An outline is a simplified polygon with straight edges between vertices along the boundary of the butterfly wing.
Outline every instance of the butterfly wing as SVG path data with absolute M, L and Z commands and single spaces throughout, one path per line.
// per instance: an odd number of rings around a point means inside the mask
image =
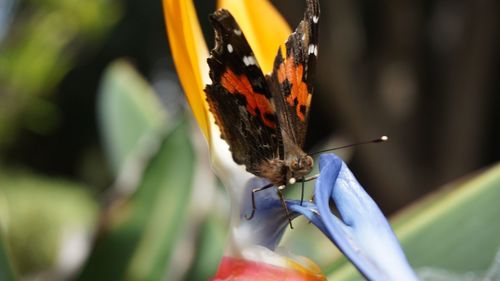
M 210 110 L 214 116 L 217 124 L 221 131 L 221 136 L 229 145 L 234 161 L 239 164 L 244 164 L 249 172 L 261 176 L 258 167 L 263 160 L 279 157 L 279 126 L 270 91 L 267 82 L 243 33 L 231 14 L 226 10 L 221 9 L 211 15 L 210 19 L 215 31 L 215 46 L 208 59 L 212 84 L 206 86 L 205 91 Z
M 311 98 L 313 93 L 313 85 L 314 73 L 317 59 L 318 41 L 318 25 L 320 13 L 318 0 L 307 0 L 304 17 L 295 30 L 289 37 L 286 42 L 286 57 L 283 56 L 280 48 L 275 59 L 273 73 L 268 78 L 276 109 L 283 137 L 283 141 L 285 146 L 285 153 L 292 148 L 287 148 L 287 143 L 300 148 L 304 145 L 311 102 Z

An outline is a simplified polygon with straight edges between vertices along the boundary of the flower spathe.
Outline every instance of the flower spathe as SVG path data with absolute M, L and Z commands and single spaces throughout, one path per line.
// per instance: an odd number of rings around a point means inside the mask
M 192 1 L 167 0 L 163 0 L 163 5 L 164 15 L 171 51 L 179 78 L 192 111 L 199 126 L 205 137 L 209 139 L 210 126 L 208 114 L 208 106 L 206 103 L 203 91 L 205 85 L 210 82 L 208 74 L 209 70 L 206 60 L 208 56 L 208 50 L 205 43 Z

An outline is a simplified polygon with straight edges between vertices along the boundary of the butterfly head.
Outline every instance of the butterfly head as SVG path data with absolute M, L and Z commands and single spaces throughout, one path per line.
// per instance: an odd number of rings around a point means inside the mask
M 310 173 L 313 167 L 314 162 L 312 157 L 304 154 L 298 157 L 291 159 L 290 164 L 290 169 L 294 177 L 302 177 Z

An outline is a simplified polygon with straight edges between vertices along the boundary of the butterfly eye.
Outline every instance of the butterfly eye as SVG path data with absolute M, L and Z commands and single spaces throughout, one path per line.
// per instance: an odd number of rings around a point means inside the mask
M 312 166 L 313 164 L 313 158 L 309 156 L 308 156 L 305 158 L 306 166 Z

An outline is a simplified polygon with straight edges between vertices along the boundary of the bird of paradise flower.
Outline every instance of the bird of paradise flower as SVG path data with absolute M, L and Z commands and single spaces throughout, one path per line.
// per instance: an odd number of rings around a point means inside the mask
M 280 202 L 275 192 L 269 191 L 256 202 L 259 211 L 252 220 L 245 220 L 242 214 L 248 213 L 251 207 L 248 200 L 242 200 L 249 197 L 250 187 L 263 185 L 262 179 L 255 178 L 233 162 L 226 143 L 219 137 L 219 133 L 208 110 L 203 90 L 206 84 L 210 83 L 206 61 L 208 57 L 208 50 L 201 31 L 192 1 L 163 0 L 163 4 L 168 38 L 180 81 L 197 122 L 208 143 L 214 171 L 223 182 L 230 196 L 234 211 L 231 220 L 229 243 L 214 280 L 326 280 L 318 266 L 306 257 L 286 256 L 278 254 L 275 250 L 288 224 L 287 217 L 283 215 Z M 320 176 L 316 182 L 314 202 L 286 201 L 293 216 L 304 215 L 333 242 L 368 280 L 418 280 L 409 264 L 389 224 L 376 204 L 364 190 L 342 160 L 333 154 L 325 154 L 320 157 Z M 292 30 L 272 5 L 266 0 L 220 0 L 217 7 L 227 9 L 234 15 L 250 44 L 263 71 L 270 73 L 277 47 L 285 41 Z M 331 210 L 329 205 L 332 200 L 335 204 L 341 216 L 337 217 Z

